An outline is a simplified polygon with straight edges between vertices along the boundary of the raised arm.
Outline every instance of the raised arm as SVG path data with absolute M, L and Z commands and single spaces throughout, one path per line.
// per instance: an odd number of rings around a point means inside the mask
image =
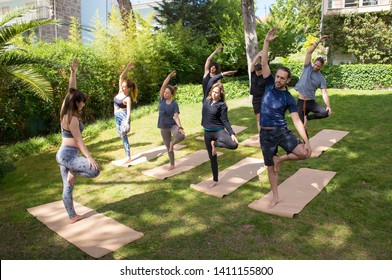
M 134 67 L 134 63 L 133 62 L 129 62 L 125 69 L 123 71 L 120 75 L 119 80 L 119 89 L 121 92 L 122 84 L 124 82 L 125 78 L 131 68 L 132 69 Z
M 324 41 L 328 38 L 328 35 L 324 35 L 319 39 L 308 49 L 306 54 L 305 59 L 304 65 L 307 65 L 311 63 L 312 54 L 317 47 L 319 43 L 323 42 Z
M 268 78 L 266 77 L 270 76 L 271 72 L 268 62 L 268 57 L 269 45 L 270 41 L 273 41 L 277 36 L 276 34 L 277 28 L 275 27 L 273 28 L 267 32 L 264 42 L 261 56 L 262 56 L 261 62 L 262 66 L 262 72 L 263 78 Z
M 229 70 L 231 71 L 226 71 L 212 77 L 209 81 L 206 88 L 206 92 L 204 92 L 204 96 L 203 101 L 204 102 L 208 95 L 212 87 L 217 81 L 221 79 L 225 76 L 230 76 L 235 74 L 238 70 Z
M 220 47 L 217 47 L 215 51 L 211 53 L 209 57 L 206 60 L 204 68 L 204 73 L 203 77 L 205 77 L 209 72 L 209 67 L 213 57 L 219 52 L 223 49 L 223 46 L 218 46 Z
M 160 98 L 161 100 L 164 96 L 164 93 L 168 84 L 169 84 L 171 78 L 175 76 L 176 74 L 176 70 L 173 70 L 166 78 L 163 83 L 160 90 Z
M 76 74 L 78 62 L 76 58 L 75 58 L 70 66 L 70 73 L 69 84 L 69 88 L 75 88 L 76 90 Z
M 255 57 L 252 62 L 250 68 L 250 72 L 254 72 L 255 70 L 255 65 L 258 63 L 260 63 L 260 59 L 262 54 L 261 50 Z

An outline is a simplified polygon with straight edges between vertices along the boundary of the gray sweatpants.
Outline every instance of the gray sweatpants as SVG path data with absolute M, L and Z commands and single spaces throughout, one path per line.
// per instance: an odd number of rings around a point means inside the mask
M 161 134 L 164 142 L 167 148 L 170 161 L 170 165 L 174 165 L 174 151 L 170 152 L 169 153 L 170 143 L 172 140 L 172 134 L 174 137 L 173 145 L 174 145 L 184 140 L 185 136 L 185 135 L 179 132 L 179 129 L 177 125 L 174 125 L 170 128 L 161 128 Z

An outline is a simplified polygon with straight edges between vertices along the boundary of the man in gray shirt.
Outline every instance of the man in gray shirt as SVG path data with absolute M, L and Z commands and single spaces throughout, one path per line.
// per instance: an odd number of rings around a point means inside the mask
M 326 81 L 320 71 L 324 64 L 324 59 L 321 57 L 316 58 L 313 65 L 311 63 L 312 54 L 319 43 L 324 41 L 329 35 L 324 35 L 309 48 L 306 54 L 303 73 L 295 86 L 295 90 L 299 92 L 297 106 L 298 104 L 298 114 L 305 127 L 306 127 L 308 120 L 325 118 L 331 115 L 332 111 L 326 85 Z M 315 101 L 315 96 L 317 88 L 321 89 L 323 99 L 326 107 L 323 106 Z

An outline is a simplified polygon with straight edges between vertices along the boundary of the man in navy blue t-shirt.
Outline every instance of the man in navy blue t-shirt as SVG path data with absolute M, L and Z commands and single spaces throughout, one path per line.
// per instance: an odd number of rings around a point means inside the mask
M 268 206 L 270 208 L 274 207 L 279 201 L 278 190 L 278 177 L 279 165 L 285 161 L 290 160 L 302 160 L 308 158 L 311 154 L 311 147 L 303 124 L 298 114 L 298 108 L 295 100 L 288 90 L 286 85 L 290 82 L 291 75 L 290 70 L 286 67 L 278 67 L 275 77 L 272 76 L 270 68 L 268 64 L 268 56 L 269 42 L 276 38 L 276 28 L 272 28 L 266 35 L 264 42 L 262 53 L 262 73 L 266 83 L 265 91 L 262 99 L 260 115 L 260 142 L 265 164 L 268 168 L 268 175 L 273 195 L 273 197 Z M 285 118 L 285 114 L 288 109 L 295 127 L 300 136 L 304 140 L 304 144 L 299 140 L 287 126 L 287 122 Z M 277 156 L 278 146 L 283 148 L 287 154 L 281 156 Z

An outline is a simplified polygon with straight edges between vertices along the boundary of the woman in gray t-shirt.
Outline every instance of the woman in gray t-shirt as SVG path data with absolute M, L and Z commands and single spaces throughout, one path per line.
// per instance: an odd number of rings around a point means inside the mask
M 183 128 L 182 128 L 179 116 L 179 108 L 177 103 L 173 100 L 177 87 L 169 85 L 170 79 L 175 76 L 176 72 L 174 69 L 166 78 L 163 83 L 160 90 L 160 99 L 159 108 L 158 127 L 161 131 L 162 138 L 167 148 L 170 160 L 170 164 L 167 170 L 171 170 L 175 168 L 174 151 L 174 145 L 184 140 L 185 136 Z M 174 138 L 172 141 L 172 135 Z

